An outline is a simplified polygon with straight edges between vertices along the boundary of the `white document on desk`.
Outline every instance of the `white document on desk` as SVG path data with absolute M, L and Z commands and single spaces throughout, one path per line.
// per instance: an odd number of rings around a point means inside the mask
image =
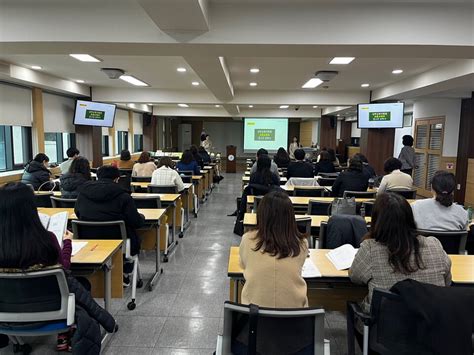
M 320 271 L 312 261 L 309 257 L 307 259 L 306 257 L 302 270 L 302 277 L 305 278 L 310 278 L 321 277 L 322 275 Z
M 72 241 L 72 256 L 76 255 L 76 254 L 88 244 L 88 242 L 74 241 Z
M 349 269 L 351 266 L 357 253 L 358 249 L 354 248 L 351 244 L 347 244 L 342 245 L 342 246 L 332 250 L 325 255 L 331 262 L 337 270 L 342 270 Z

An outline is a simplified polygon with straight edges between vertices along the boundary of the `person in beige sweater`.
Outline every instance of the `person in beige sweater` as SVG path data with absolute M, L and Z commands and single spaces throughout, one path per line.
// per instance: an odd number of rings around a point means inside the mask
M 413 188 L 413 180 L 411 176 L 401 171 L 402 165 L 401 161 L 396 158 L 392 157 L 387 159 L 384 163 L 384 170 L 387 174 L 382 179 L 379 187 L 377 191 L 377 195 L 390 190 L 409 190 Z
M 298 232 L 293 206 L 286 193 L 275 191 L 265 195 L 259 205 L 257 213 L 257 229 L 243 235 L 239 250 L 240 256 L 240 264 L 244 272 L 245 284 L 242 291 L 242 304 L 255 304 L 262 307 L 277 308 L 297 308 L 308 307 L 307 286 L 302 276 L 302 268 L 305 260 L 308 255 L 308 247 L 306 239 Z
M 153 173 L 157 168 L 153 160 L 151 160 L 150 154 L 147 152 L 142 152 L 137 162 L 137 163 L 134 164 L 132 172 L 132 176 L 143 177 L 151 177 Z

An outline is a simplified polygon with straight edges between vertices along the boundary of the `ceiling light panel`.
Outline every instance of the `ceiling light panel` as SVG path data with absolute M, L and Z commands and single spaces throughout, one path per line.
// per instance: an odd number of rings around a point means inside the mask
M 250 72 L 255 74 L 260 72 L 260 69 L 256 68 L 252 68 L 251 67 Z
M 363 83 L 362 85 L 361 83 L 361 87 L 365 87 L 363 88 L 368 87 L 371 85 L 367 83 Z
M 286 109 L 289 108 L 289 105 L 282 105 L 278 108 L 282 109 Z
M 340 65 L 346 65 L 352 62 L 355 58 L 356 57 L 334 57 L 330 62 L 329 64 Z
M 200 84 L 200 83 L 195 81 L 191 83 L 193 84 L 191 85 L 195 86 L 199 86 Z
M 309 80 L 301 87 L 305 89 L 311 88 L 315 88 L 323 83 L 323 81 L 317 78 L 313 78 Z
M 395 69 L 391 72 L 394 74 L 399 74 L 403 73 L 403 70 L 401 69 Z
M 248 84 L 252 87 L 256 87 L 257 85 L 257 83 L 255 82 L 251 82 Z
M 88 54 L 70 54 L 70 56 L 80 61 L 85 62 L 101 62 L 102 60 L 96 57 L 92 56 Z
M 140 86 L 142 87 L 149 86 L 148 84 L 135 77 L 131 75 L 123 75 L 119 77 L 121 78 L 120 79 L 129 83 L 136 86 Z
M 36 70 L 40 70 L 43 68 L 40 66 L 34 65 L 30 67 L 33 69 Z
M 182 73 L 187 71 L 187 69 L 183 67 L 179 67 L 178 69 L 177 67 L 177 71 Z
M 178 104 L 179 107 L 186 108 L 190 106 L 187 104 L 183 104 L 182 103 Z

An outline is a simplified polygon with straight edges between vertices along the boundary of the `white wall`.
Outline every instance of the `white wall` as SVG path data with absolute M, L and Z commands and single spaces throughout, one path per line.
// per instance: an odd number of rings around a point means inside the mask
M 337 120 L 336 123 L 336 141 L 337 143 L 340 138 L 341 134 L 342 121 Z
M 117 109 L 116 112 L 114 126 L 116 131 L 127 131 L 129 130 L 128 111 L 119 109 Z
M 209 134 L 215 150 L 216 152 L 220 152 L 225 155 L 227 145 L 235 145 L 237 148 L 237 155 L 238 157 L 243 155 L 243 121 L 236 121 L 234 122 L 230 121 L 228 122 L 203 122 L 203 127 L 205 131 Z
M 75 133 L 75 127 L 73 123 L 75 104 L 75 99 L 47 93 L 43 93 L 43 106 L 44 128 L 44 132 L 55 133 L 63 132 L 70 133 Z
M 357 121 L 355 121 L 351 123 L 351 137 L 361 137 L 361 129 L 359 129 L 357 125 Z
M 312 122 L 312 142 L 316 144 L 319 144 L 320 140 L 320 120 L 316 120 Z
M 443 146 L 443 156 L 457 156 L 461 106 L 461 99 L 439 99 L 427 99 L 415 101 L 413 108 L 413 117 L 414 121 L 425 118 L 438 117 L 445 117 L 444 137 Z
M 133 112 L 133 128 L 134 134 L 143 134 L 143 115 L 144 114 L 140 113 Z
M 0 125 L 32 126 L 32 93 L 31 89 L 24 88 L 12 85 L 0 84 Z

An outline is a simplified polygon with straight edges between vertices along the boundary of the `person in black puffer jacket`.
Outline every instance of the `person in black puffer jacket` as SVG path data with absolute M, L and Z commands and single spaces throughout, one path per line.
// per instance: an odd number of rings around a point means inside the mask
M 90 163 L 86 158 L 82 157 L 76 157 L 73 161 L 68 172 L 60 176 L 60 187 L 62 198 L 71 199 L 77 198 L 78 194 L 78 188 L 86 182 L 91 180 Z
M 21 181 L 22 183 L 27 184 L 33 186 L 34 190 L 38 190 L 41 185 L 49 181 L 51 177 L 51 174 L 47 167 L 49 162 L 49 157 L 43 153 L 38 153 L 33 160 L 26 165 Z M 45 184 L 43 189 L 50 189 L 52 186 L 49 184 Z

